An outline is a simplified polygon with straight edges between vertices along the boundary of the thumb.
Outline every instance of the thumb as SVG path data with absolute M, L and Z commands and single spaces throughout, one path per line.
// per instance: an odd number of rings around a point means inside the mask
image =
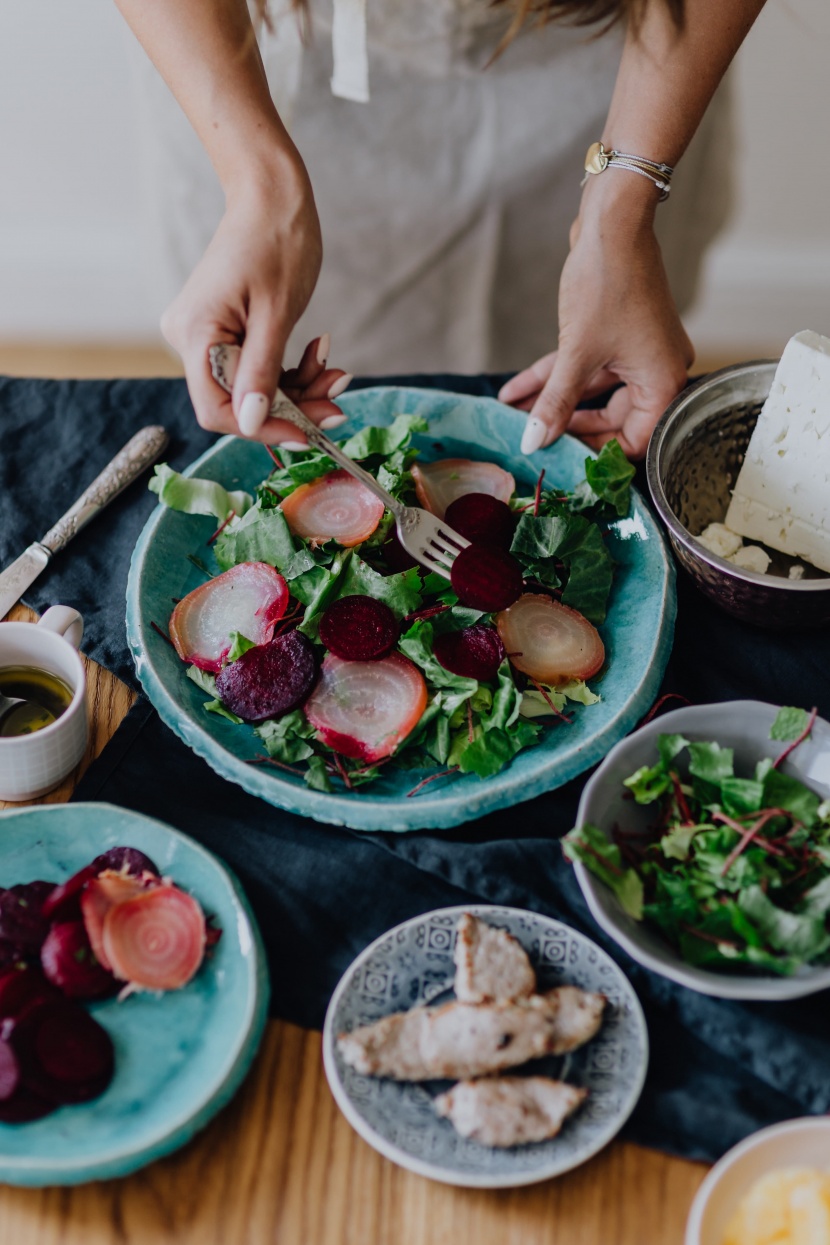
M 263 308 L 251 307 L 233 387 L 232 404 L 240 433 L 247 437 L 254 437 L 268 417 L 280 379 L 287 333 L 282 322 L 277 316 Z
M 549 377 L 532 408 L 521 440 L 521 451 L 525 454 L 531 454 L 556 439 L 564 432 L 590 378 L 596 369 L 596 365 L 581 362 L 564 350 L 559 350 Z

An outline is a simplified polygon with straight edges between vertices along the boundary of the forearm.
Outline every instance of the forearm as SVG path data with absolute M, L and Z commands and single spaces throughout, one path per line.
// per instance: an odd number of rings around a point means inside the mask
M 227 194 L 237 183 L 261 176 L 267 180 L 289 176 L 302 169 L 301 161 L 273 104 L 245 0 L 115 0 L 121 12 L 181 106 L 207 152 Z

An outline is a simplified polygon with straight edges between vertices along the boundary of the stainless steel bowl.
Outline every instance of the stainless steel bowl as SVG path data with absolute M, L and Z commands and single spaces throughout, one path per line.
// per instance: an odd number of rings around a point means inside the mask
M 809 566 L 802 581 L 786 578 L 793 559 L 769 549 L 772 560 L 769 573 L 764 575 L 742 569 L 706 549 L 693 537 L 711 522 L 722 522 L 757 419 L 770 388 L 778 362 L 758 361 L 727 367 L 704 378 L 681 393 L 667 409 L 653 432 L 647 455 L 647 478 L 653 502 L 668 531 L 674 552 L 699 589 L 725 611 L 753 625 L 774 629 L 790 629 L 816 626 L 830 622 L 830 577 Z

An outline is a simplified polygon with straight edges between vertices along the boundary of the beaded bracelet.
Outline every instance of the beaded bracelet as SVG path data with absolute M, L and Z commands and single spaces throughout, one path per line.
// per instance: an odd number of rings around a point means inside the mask
M 590 175 L 599 175 L 608 168 L 616 168 L 629 170 L 648 178 L 660 191 L 659 201 L 665 200 L 670 192 L 670 183 L 674 170 L 672 166 L 642 157 L 613 150 L 607 151 L 601 142 L 594 142 L 588 149 L 584 162 L 585 176 L 581 184 L 584 185 Z

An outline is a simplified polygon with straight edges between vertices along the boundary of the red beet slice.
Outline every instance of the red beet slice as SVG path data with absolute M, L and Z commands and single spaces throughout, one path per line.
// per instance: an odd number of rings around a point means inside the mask
M 0 1101 L 0 1122 L 10 1124 L 27 1123 L 40 1118 L 52 1112 L 55 1108 L 53 1103 L 46 1100 L 21 1085 L 11 1098 L 5 1101 Z
M 451 584 L 463 605 L 490 613 L 506 609 L 518 599 L 523 590 L 523 579 L 520 565 L 510 554 L 502 550 L 480 545 L 470 544 L 458 554 L 451 568 Z
M 396 652 L 381 660 L 369 662 L 344 661 L 330 653 L 324 660 L 319 683 L 304 707 L 305 714 L 317 731 L 318 738 L 334 750 L 348 757 L 371 763 L 393 754 L 398 745 L 416 726 L 427 706 L 427 688 L 421 672 L 406 658 Z
M 106 955 L 117 978 L 149 990 L 169 990 L 181 988 L 189 982 L 201 964 L 206 946 L 206 922 L 201 907 L 193 897 L 171 884 L 162 884 L 110 909 L 104 923 L 103 938 Z
M 289 590 L 286 581 L 273 567 L 261 562 L 239 564 L 195 589 L 176 605 L 169 623 L 170 637 L 180 658 L 208 672 L 218 673 L 231 647 L 230 633 L 236 630 L 257 645 L 265 644 L 272 638 L 276 624 L 284 616 L 289 600 Z
M 105 1029 L 81 1007 L 73 1003 L 64 1001 L 35 1008 L 14 1030 L 13 1044 L 21 1063 L 24 1087 L 45 1099 L 59 1104 L 83 1102 L 98 1096 L 109 1085 L 114 1069 L 114 1050 L 111 1038 Z
M 8 1042 L 0 1040 L 0 1103 L 5 1102 L 12 1097 L 20 1085 L 21 1075 L 20 1063 L 14 1050 Z
M 313 688 L 317 675 L 317 665 L 312 644 L 301 632 L 294 630 L 265 644 L 249 650 L 222 670 L 216 680 L 217 692 L 224 705 L 245 721 L 256 722 L 280 716 L 299 706 Z
M 58 992 L 46 979 L 40 969 L 32 967 L 11 969 L 0 977 L 0 1021 L 15 1020 L 32 1004 L 41 1001 L 53 1001 L 60 998 Z
M 485 544 L 498 549 L 509 550 L 516 525 L 516 517 L 506 502 L 486 493 L 468 493 L 458 498 L 448 506 L 444 517 L 447 524 L 472 543 Z
M 41 949 L 41 963 L 45 977 L 67 997 L 79 999 L 92 999 L 104 996 L 114 991 L 118 986 L 113 977 L 100 963 L 95 956 L 83 920 L 78 920 L 53 924 Z
M 81 908 L 83 921 L 94 955 L 106 971 L 111 969 L 103 944 L 103 927 L 106 916 L 111 907 L 134 897 L 156 881 L 151 877 L 134 878 L 120 872 L 106 870 L 97 877 L 86 883 L 81 896 Z
M 319 626 L 319 636 L 321 643 L 332 653 L 343 660 L 367 661 L 378 660 L 388 655 L 396 645 L 400 631 L 399 623 L 391 609 L 383 602 L 365 595 L 354 595 L 341 598 L 327 608 L 321 618 Z
M 494 627 L 484 624 L 476 624 L 462 630 L 440 634 L 434 637 L 433 648 L 435 657 L 444 668 L 457 675 L 482 681 L 489 681 L 495 678 L 504 656 L 504 648 L 498 632 Z
M 577 611 L 543 594 L 525 593 L 509 608 L 499 614 L 496 621 L 500 636 L 513 666 L 537 681 L 552 685 L 573 679 L 584 680 L 597 673 L 603 664 L 605 657 L 604 645 L 595 627 Z
M 48 931 L 48 920 L 42 915 L 43 904 L 54 888 L 54 882 L 35 881 L 30 883 L 16 885 L 0 891 L 0 938 L 9 942 L 22 953 L 37 953 Z
M 459 497 L 471 493 L 488 493 L 507 503 L 515 490 L 515 477 L 496 464 L 465 459 L 446 459 L 433 462 L 414 464 L 411 469 L 419 504 L 442 519 L 449 505 Z
M 21 954 L 15 945 L 8 940 L 2 939 L 0 942 L 0 975 L 10 969 L 22 962 Z
M 160 877 L 158 866 L 149 857 L 137 848 L 126 846 L 115 846 L 95 858 L 92 863 L 98 873 L 108 870 L 125 873 L 136 878 L 148 873 Z
M 76 919 L 80 914 L 80 901 L 81 893 L 86 883 L 97 875 L 99 869 L 93 863 L 85 866 L 64 882 L 55 886 L 43 905 L 42 914 L 50 920 L 65 920 Z

